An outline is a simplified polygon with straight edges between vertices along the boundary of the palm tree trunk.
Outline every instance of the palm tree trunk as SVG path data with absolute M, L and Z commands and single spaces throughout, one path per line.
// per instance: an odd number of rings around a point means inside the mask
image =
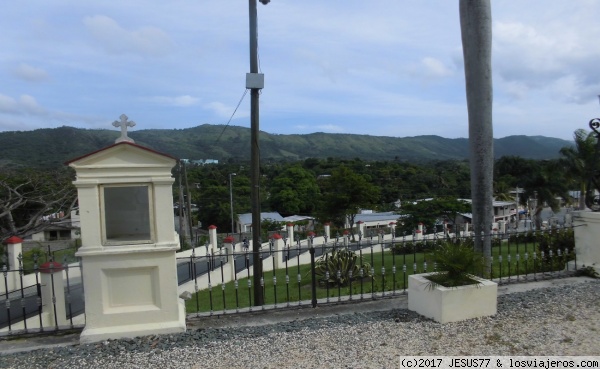
M 492 96 L 491 39 L 492 35 L 491 26 L 491 7 L 490 0 L 460 0 L 459 4 L 465 75 L 467 104 L 468 110 L 472 201 L 473 225 L 475 236 L 475 247 L 477 251 L 482 252 L 489 262 L 491 255 L 491 227 L 493 220 L 493 150 Z M 484 237 L 477 237 L 483 233 Z

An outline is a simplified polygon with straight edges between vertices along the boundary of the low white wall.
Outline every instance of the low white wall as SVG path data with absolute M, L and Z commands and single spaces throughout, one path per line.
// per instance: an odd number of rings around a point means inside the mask
M 575 269 L 575 263 L 577 268 L 586 267 L 593 267 L 600 274 L 600 212 L 581 211 L 573 212 L 573 218 L 575 234 L 575 245 L 576 261 L 569 262 L 567 267 L 571 270 Z

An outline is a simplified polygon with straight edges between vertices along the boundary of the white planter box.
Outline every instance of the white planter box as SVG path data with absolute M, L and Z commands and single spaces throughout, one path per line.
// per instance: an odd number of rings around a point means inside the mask
M 472 277 L 482 283 L 478 285 L 472 285 L 450 288 L 438 286 L 433 289 L 428 288 L 430 281 L 424 277 L 435 273 L 410 275 L 408 279 L 408 309 L 441 323 L 445 323 L 459 321 L 478 317 L 495 315 L 497 311 L 497 283 L 476 277 Z

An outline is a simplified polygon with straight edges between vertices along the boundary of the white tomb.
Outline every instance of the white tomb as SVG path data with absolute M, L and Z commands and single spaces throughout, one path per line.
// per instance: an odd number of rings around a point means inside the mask
M 82 245 L 76 255 L 82 258 L 82 273 L 85 293 L 86 325 L 80 337 L 82 344 L 103 340 L 157 334 L 168 334 L 186 331 L 184 302 L 178 296 L 175 252 L 181 247 L 174 226 L 171 171 L 177 160 L 171 156 L 134 144 L 131 139 L 123 140 L 124 132 L 114 145 L 72 160 L 66 164 L 75 169 L 77 177 L 74 183 L 78 191 L 81 225 Z M 127 117 L 123 115 L 120 119 L 127 124 Z

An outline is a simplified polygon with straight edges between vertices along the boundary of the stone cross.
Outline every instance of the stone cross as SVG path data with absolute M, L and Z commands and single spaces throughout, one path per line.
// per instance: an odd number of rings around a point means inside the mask
M 111 124 L 115 127 L 120 127 L 121 129 L 121 136 L 116 139 L 114 143 L 124 142 L 122 141 L 130 142 L 134 143 L 134 140 L 128 137 L 127 134 L 127 127 L 133 127 L 137 124 L 135 122 L 126 120 L 129 118 L 124 114 L 123 114 L 119 117 L 121 121 L 115 121 Z

